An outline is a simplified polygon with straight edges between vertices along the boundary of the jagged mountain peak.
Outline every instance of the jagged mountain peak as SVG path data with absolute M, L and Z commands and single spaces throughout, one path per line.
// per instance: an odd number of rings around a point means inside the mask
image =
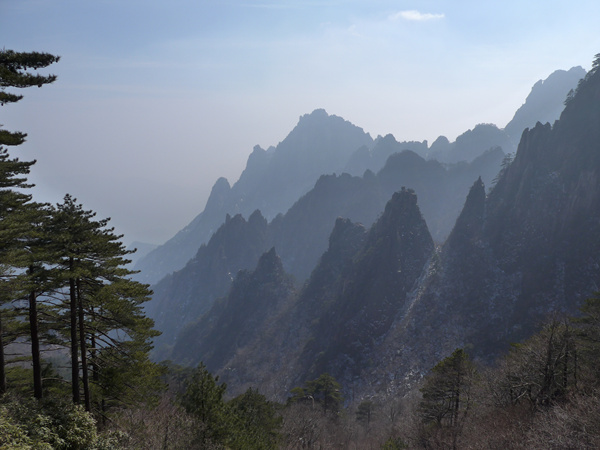
M 269 224 L 267 234 L 274 233 L 262 244 L 254 265 L 247 264 L 229 285 L 229 294 L 215 306 L 212 322 L 194 329 L 207 340 L 202 345 L 211 353 L 213 344 L 231 343 L 222 352 L 193 355 L 209 359 L 218 373 L 242 388 L 252 383 L 279 397 L 290 387 L 327 370 L 343 383 L 347 393 L 374 391 L 396 394 L 411 376 L 413 380 L 458 346 L 471 346 L 476 357 L 485 358 L 526 336 L 551 309 L 567 310 L 599 282 L 600 222 L 600 167 L 597 146 L 600 121 L 598 87 L 592 72 L 569 99 L 561 120 L 554 125 L 538 123 L 525 131 L 515 159 L 505 158 L 498 181 L 487 197 L 485 188 L 494 177 L 485 161 L 496 161 L 494 168 L 499 169 L 503 151 L 488 138 L 503 131 L 492 125 L 480 125 L 459 141 L 478 141 L 480 156 L 469 163 L 444 164 L 426 160 L 411 152 L 398 153 L 389 159 L 385 169 L 360 176 L 323 174 L 288 212 Z M 291 284 L 283 283 L 285 273 L 307 253 L 307 236 L 318 236 L 322 243 L 319 254 L 310 255 L 312 271 L 301 292 L 290 296 Z M 420 208 L 429 222 L 431 211 L 441 212 L 455 225 L 445 245 L 435 248 Z M 317 130 L 332 118 L 323 110 L 303 116 L 298 124 Z M 206 263 L 206 269 L 217 263 L 231 275 L 228 250 L 241 250 L 239 241 Z M 400 146 L 391 134 L 355 153 L 357 161 L 387 142 L 395 149 Z M 362 223 L 373 224 L 368 232 L 351 213 L 374 204 L 378 207 Z M 298 135 L 295 155 L 311 155 L 313 142 Z M 246 224 L 265 224 L 262 214 L 254 209 Z M 245 222 L 231 213 L 226 224 L 232 230 Z M 439 137 L 438 147 L 457 145 Z M 268 163 L 272 165 L 283 146 L 278 146 Z M 210 273 L 198 266 L 195 279 Z M 287 179 L 282 175 L 280 189 L 285 189 Z M 184 283 L 173 281 L 174 286 L 185 287 Z M 266 152 L 255 147 L 256 156 Z M 480 130 L 485 139 L 476 139 Z
M 447 150 L 450 145 L 450 142 L 446 136 L 440 135 L 431 145 L 429 150 L 433 153 L 442 152 Z
M 376 276 L 385 276 L 386 271 L 399 272 L 394 277 L 398 275 L 404 279 L 403 283 L 412 283 L 418 276 L 425 262 L 434 248 L 433 240 L 417 203 L 417 196 L 412 189 L 403 188 L 399 191 L 394 193 L 386 205 L 383 213 L 373 225 L 369 231 L 365 245 L 356 258 L 359 273 L 381 272 Z M 355 274 L 360 279 L 364 276 Z
M 210 211 L 218 211 L 223 205 L 226 202 L 231 189 L 230 183 L 228 181 L 225 177 L 220 177 L 214 184 L 206 204 L 205 210 Z
M 487 150 L 493 147 L 501 147 L 505 153 L 511 153 L 514 149 L 514 145 L 510 140 L 505 131 L 498 128 L 495 124 L 487 123 L 481 123 L 458 136 L 454 142 L 449 143 L 447 138 L 443 136 L 438 137 L 429 149 L 428 154 L 428 159 L 436 159 L 441 162 L 448 163 L 471 162 Z
M 478 220 L 482 220 L 484 211 L 486 195 L 485 190 L 485 186 L 480 176 L 478 179 L 474 183 L 469 192 L 463 210 L 458 220 L 461 220 L 460 217 L 464 215 L 476 216 Z
M 341 127 L 347 127 L 362 131 L 362 128 L 358 127 L 355 125 L 339 116 L 332 114 L 328 114 L 325 109 L 319 108 L 310 113 L 306 114 L 300 116 L 297 124 L 290 134 L 291 135 L 295 133 L 307 131 L 307 129 L 311 129 L 336 126 Z
M 478 199 L 480 203 L 485 201 L 485 187 L 481 177 L 481 175 L 474 183 L 468 195 L 467 200 L 467 204 L 478 200 L 469 200 L 472 199 Z
M 470 189 L 464 206 L 448 239 L 445 244 L 446 248 L 465 246 L 468 241 L 473 241 L 480 238 L 484 224 L 485 207 L 486 197 L 485 186 L 480 176 Z
M 298 123 L 288 135 L 277 147 L 275 155 L 278 159 L 284 154 L 291 152 L 295 154 L 299 153 L 315 153 L 319 152 L 332 153 L 343 153 L 347 157 L 362 145 L 370 146 L 372 139 L 363 129 L 336 115 L 330 115 L 323 109 L 316 109 L 312 113 L 301 116 Z M 333 146 L 335 147 L 327 150 L 326 146 Z
M 417 197 L 414 191 L 410 188 L 402 187 L 400 191 L 394 193 L 390 201 L 386 204 L 385 213 L 388 214 L 392 214 L 392 211 L 403 211 L 407 208 L 414 209 L 417 207 Z
M 355 378 L 365 364 L 377 340 L 387 333 L 395 317 L 402 312 L 408 294 L 413 288 L 434 248 L 433 241 L 418 208 L 416 194 L 411 189 L 403 189 L 393 194 L 387 204 L 384 213 L 370 229 L 367 238 L 338 278 L 334 282 L 339 287 L 330 307 L 313 330 L 314 341 L 308 342 L 303 352 L 302 360 L 309 369 L 309 377 L 326 371 L 345 381 Z M 352 224 L 338 219 L 336 226 L 338 232 L 351 228 Z M 309 283 L 307 292 L 324 292 L 329 295 L 336 290 L 332 288 L 320 291 Z
M 424 158 L 414 152 L 410 150 L 404 150 L 392 154 L 388 157 L 384 166 L 380 172 L 386 170 L 394 170 L 401 169 L 402 166 L 413 167 L 418 164 L 427 164 Z
M 256 278 L 265 282 L 273 281 L 283 276 L 284 272 L 283 264 L 274 247 L 271 247 L 271 249 L 263 254 L 259 259 L 255 270 L 254 275 Z
M 250 216 L 248 219 L 248 223 L 253 226 L 257 225 L 266 227 L 268 223 L 266 219 L 262 214 L 260 210 L 256 209 Z
M 327 111 L 323 108 L 317 108 L 310 113 L 309 113 L 301 115 L 299 119 L 299 124 L 309 121 L 314 120 L 322 120 L 327 118 L 331 116 L 326 112 Z
M 376 234 L 386 233 L 392 229 L 403 230 L 413 227 L 417 223 L 424 223 L 421 213 L 417 205 L 417 197 L 414 190 L 402 187 L 400 191 L 394 193 L 386 205 L 383 213 L 370 232 Z
M 524 129 L 534 127 L 536 122 L 547 123 L 545 122 L 553 123 L 560 115 L 564 108 L 564 101 L 569 91 L 575 87 L 580 79 L 584 77 L 586 72 L 582 67 L 576 66 L 567 71 L 563 70 L 558 70 L 549 75 L 545 80 L 540 80 L 534 84 L 523 105 L 516 111 L 514 116 L 504 129 L 514 143 L 518 143 Z
M 593 64 L 593 67 L 579 83 L 576 90 L 572 91 L 565 102 L 565 107 L 561 115 L 557 126 L 564 129 L 571 128 L 566 139 L 576 139 L 578 143 L 581 143 L 581 139 L 586 139 L 590 142 L 600 134 L 600 53 Z M 584 133 L 594 133 L 588 136 Z
M 174 346 L 172 356 L 174 361 L 195 364 L 202 360 L 209 369 L 215 371 L 224 367 L 225 363 L 235 356 L 237 349 L 261 337 L 261 332 L 281 307 L 294 292 L 294 286 L 290 276 L 285 273 L 281 261 L 273 247 L 261 255 L 254 269 L 243 269 L 238 272 L 227 295 L 216 301 L 207 313 L 200 318 L 198 322 L 192 324 L 182 333 L 182 337 Z
M 362 175 L 367 168 L 376 173 L 382 168 L 391 153 L 409 149 L 428 159 L 437 158 L 446 163 L 454 163 L 472 160 L 491 147 L 500 146 L 506 152 L 514 151 L 503 130 L 493 130 L 482 138 L 449 143 L 446 139 L 440 138 L 429 148 L 426 142 L 397 142 L 393 136 L 378 137 L 379 146 L 377 150 L 370 135 L 360 128 L 338 116 L 330 115 L 323 109 L 316 109 L 311 113 L 300 116 L 298 124 L 277 147 L 270 147 L 265 151 L 259 146 L 254 147 L 242 175 L 230 188 L 224 180 L 218 180 L 204 210 L 188 225 L 167 242 L 139 260 L 135 268 L 141 271 L 138 277 L 141 281 L 155 283 L 166 274 L 183 267 L 202 244 L 207 242 L 221 223 L 226 213 L 241 213 L 247 216 L 257 208 L 269 220 L 286 211 L 303 195 L 311 189 L 318 177 L 324 173 L 339 173 L 346 171 L 353 175 Z M 421 197 L 424 214 L 430 219 L 431 211 L 438 210 L 440 218 L 429 223 L 437 241 L 445 238 L 463 199 L 455 198 L 446 203 L 453 206 L 436 205 L 429 210 L 427 204 L 434 195 L 415 186 L 423 184 L 417 179 L 420 174 L 416 174 L 407 182 L 400 182 L 416 189 Z M 537 108 L 533 117 L 538 121 L 545 110 Z M 562 107 L 564 93 L 557 102 Z M 486 171 L 482 170 L 486 184 L 488 179 Z M 542 87 L 551 85 L 550 78 Z M 475 132 L 483 127 L 475 127 Z M 518 130 L 519 135 L 524 127 Z
M 376 145 L 388 145 L 397 144 L 398 142 L 394 136 L 390 133 L 389 133 L 384 136 L 379 138 L 377 141 Z
M 346 120 L 341 117 L 334 114 L 330 114 L 323 108 L 317 108 L 310 113 L 304 114 L 300 116 L 297 124 L 295 128 L 311 127 L 323 125 L 327 124 L 331 125 L 332 124 L 344 125 L 354 127 L 362 130 L 362 128 L 356 126 L 349 121 Z
M 247 166 L 260 166 L 265 164 L 269 159 L 273 152 L 273 150 L 269 151 L 265 150 L 259 145 L 255 145 L 252 152 L 248 157 Z
M 366 229 L 362 224 L 358 224 L 353 222 L 348 218 L 338 217 L 335 222 L 335 224 L 329 238 L 329 248 L 330 250 L 340 245 L 340 243 L 346 240 L 348 235 L 357 233 L 362 234 L 366 233 Z

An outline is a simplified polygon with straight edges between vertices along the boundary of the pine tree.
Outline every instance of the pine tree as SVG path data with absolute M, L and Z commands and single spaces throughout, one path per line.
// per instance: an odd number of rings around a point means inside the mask
M 133 272 L 124 267 L 129 262 L 125 257 L 130 253 L 119 240 L 123 237 L 115 234 L 113 229 L 107 227 L 109 219 L 95 220 L 95 212 L 85 210 L 70 195 L 66 195 L 63 203 L 58 205 L 52 219 L 53 245 L 58 256 L 59 276 L 68 295 L 64 310 L 68 311 L 73 401 L 78 404 L 80 400 L 79 374 L 81 378 L 85 408 L 90 411 L 92 399 L 91 383 L 98 387 L 100 409 L 106 409 L 105 400 L 125 400 L 134 385 L 133 380 L 138 380 L 137 386 L 145 387 L 157 372 L 157 368 L 147 358 L 151 348 L 150 339 L 158 334 L 153 328 L 153 321 L 143 315 L 142 304 L 149 300 L 151 293 L 147 286 L 130 279 Z
M 475 368 L 468 356 L 462 349 L 457 349 L 449 356 L 436 365 L 429 376 L 425 380 L 423 386 L 420 390 L 423 397 L 419 406 L 420 414 L 424 424 L 429 425 L 433 430 L 449 432 L 451 448 L 457 448 L 457 439 L 460 434 L 463 422 L 471 406 L 472 402 L 470 391 L 474 380 Z
M 218 377 L 213 377 L 201 362 L 194 371 L 187 381 L 184 395 L 181 398 L 181 403 L 187 412 L 195 417 L 200 422 L 196 441 L 203 448 L 223 442 L 226 437 L 227 430 L 226 407 L 223 397 L 226 390 L 226 383 L 218 384 Z
M 21 209 L 20 214 L 24 216 L 23 223 L 28 223 L 28 228 L 21 238 L 21 252 L 18 265 L 23 270 L 16 279 L 20 281 L 21 288 L 27 304 L 27 321 L 29 325 L 28 333 L 31 347 L 34 398 L 41 399 L 43 394 L 42 383 L 42 369 L 40 348 L 42 331 L 38 313 L 40 309 L 39 298 L 51 293 L 58 287 L 53 277 L 55 258 L 51 249 L 51 238 L 48 232 L 51 210 L 45 205 L 31 203 Z
M 91 345 L 90 356 L 92 375 L 92 384 L 96 385 L 97 401 L 102 412 L 115 405 L 127 405 L 141 401 L 147 401 L 163 387 L 158 378 L 163 369 L 149 360 L 149 353 L 152 348 L 151 339 L 161 333 L 153 329 L 154 321 L 144 315 L 143 304 L 149 300 L 151 293 L 148 286 L 124 277 L 118 277 L 100 287 L 88 304 L 87 317 L 87 327 Z
M 31 201 L 31 196 L 21 191 L 29 186 L 26 177 L 35 161 L 22 161 L 9 155 L 8 147 L 21 145 L 25 140 L 26 134 L 22 132 L 4 130 L 0 124 L 0 307 L 14 298 L 15 282 L 15 273 L 14 266 L 23 234 L 30 226 L 22 220 L 21 209 Z M 44 53 L 33 52 L 27 53 L 15 52 L 11 50 L 0 50 L 0 106 L 20 101 L 24 96 L 5 91 L 7 87 L 22 88 L 45 85 L 55 81 L 56 75 L 42 75 L 28 71 L 38 70 L 58 61 L 59 57 Z M 0 310 L 0 394 L 6 391 L 6 382 L 4 348 L 6 344 L 2 338 L 5 326 L 4 321 L 6 310 Z
M 321 405 L 324 415 L 329 411 L 337 414 L 343 402 L 343 396 L 341 392 L 341 386 L 334 377 L 327 373 L 323 373 L 317 379 L 311 380 L 306 382 L 304 387 L 296 387 L 291 390 L 292 397 L 287 401 L 291 403 L 301 401 L 309 401 Z
M 278 413 L 278 404 L 269 401 L 255 389 L 249 388 L 245 393 L 229 401 L 227 404 L 229 410 L 231 437 L 228 444 L 231 448 L 240 449 L 254 448 L 267 449 L 273 449 L 278 448 L 279 433 L 283 419 Z
M 357 421 L 362 422 L 367 426 L 370 424 L 375 406 L 373 402 L 369 400 L 364 400 L 358 405 L 356 413 L 356 417 Z

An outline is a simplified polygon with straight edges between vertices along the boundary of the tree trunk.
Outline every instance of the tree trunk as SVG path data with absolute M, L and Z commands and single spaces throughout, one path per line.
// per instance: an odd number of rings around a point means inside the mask
M 75 280 L 74 278 L 69 278 L 70 302 L 70 327 L 71 349 L 71 355 L 72 391 L 73 401 L 76 405 L 80 403 L 79 380 L 78 344 L 77 331 L 77 304 Z M 70 270 L 73 271 L 73 260 L 71 257 L 70 264 Z
M 99 384 L 99 370 L 96 352 L 97 352 L 96 345 L 97 345 L 95 335 L 94 333 L 91 333 L 90 338 L 90 343 L 91 347 L 90 352 L 90 367 L 92 374 L 92 381 L 97 387 Z M 91 319 L 94 323 L 95 317 L 94 308 L 91 306 Z M 101 409 L 101 405 L 99 403 L 99 409 Z
M 80 280 L 77 278 L 76 284 L 76 288 L 78 303 L 79 334 L 80 344 L 82 376 L 84 395 L 84 405 L 87 412 L 91 411 L 91 404 L 88 375 L 87 356 L 86 343 L 85 328 L 83 302 L 81 291 Z
M 3 333 L 2 320 L 1 313 L 0 315 L 0 396 L 6 392 L 6 386 L 5 365 L 4 346 L 2 338 Z
M 41 361 L 40 354 L 39 333 L 37 312 L 36 293 L 33 289 L 29 295 L 29 314 L 30 332 L 31 348 L 33 372 L 34 396 L 37 399 L 41 399 L 43 394 L 42 389 Z M 30 268 L 30 272 L 32 272 L 33 268 Z

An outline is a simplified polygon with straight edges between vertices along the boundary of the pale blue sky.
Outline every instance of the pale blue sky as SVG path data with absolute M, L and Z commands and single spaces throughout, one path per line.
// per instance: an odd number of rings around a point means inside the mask
M 47 51 L 63 57 L 50 71 L 60 77 L 54 85 L 24 91 L 24 101 L 0 109 L 0 124 L 29 133 L 28 142 L 19 149 L 19 157 L 38 160 L 31 177 L 39 200 L 59 201 L 67 191 L 104 218 L 108 216 L 127 241 L 164 242 L 202 210 L 211 186 L 220 175 L 236 181 L 254 144 L 275 145 L 295 126 L 299 116 L 321 107 L 354 123 L 373 135 L 392 133 L 399 140 L 434 140 L 440 133 L 451 139 L 482 121 L 505 126 L 535 83 L 555 70 L 580 65 L 588 69 L 595 54 L 600 52 L 600 2 L 595 1 L 333 1 L 274 1 L 40 0 L 0 0 L 0 45 L 7 49 Z

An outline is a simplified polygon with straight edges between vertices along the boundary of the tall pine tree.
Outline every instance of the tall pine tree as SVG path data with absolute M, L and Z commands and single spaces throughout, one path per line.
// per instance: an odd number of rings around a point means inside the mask
M 68 313 L 71 354 L 73 402 L 80 403 L 79 375 L 82 383 L 85 409 L 90 410 L 92 401 L 91 383 L 97 384 L 100 408 L 104 410 L 106 398 L 124 400 L 131 390 L 126 388 L 145 386 L 141 379 L 156 374 L 156 368 L 148 359 L 151 338 L 159 334 L 152 329 L 154 322 L 143 315 L 142 304 L 149 300 L 151 293 L 147 286 L 131 279 L 132 272 L 126 268 L 128 251 L 120 241 L 122 236 L 114 234 L 114 229 L 107 227 L 109 219 L 95 220 L 95 212 L 85 210 L 70 195 L 66 195 L 63 203 L 57 205 L 51 228 L 55 250 L 59 257 L 60 276 L 67 294 L 65 309 Z M 138 384 L 131 383 L 135 379 L 139 380 Z
M 29 224 L 23 221 L 22 209 L 28 206 L 32 197 L 21 190 L 29 187 L 26 177 L 35 161 L 21 161 L 9 154 L 8 147 L 21 145 L 25 140 L 26 134 L 22 132 L 4 130 L 0 124 L 0 394 L 6 391 L 6 383 L 4 347 L 5 325 L 3 320 L 7 313 L 1 306 L 14 299 L 17 283 L 15 283 L 15 267 L 18 263 L 23 233 L 29 228 Z M 32 72 L 46 67 L 59 60 L 59 57 L 45 53 L 32 52 L 26 53 L 9 50 L 0 50 L 0 106 L 17 102 L 24 96 L 6 91 L 6 88 L 24 88 L 52 83 L 56 80 L 56 75 L 42 75 Z

